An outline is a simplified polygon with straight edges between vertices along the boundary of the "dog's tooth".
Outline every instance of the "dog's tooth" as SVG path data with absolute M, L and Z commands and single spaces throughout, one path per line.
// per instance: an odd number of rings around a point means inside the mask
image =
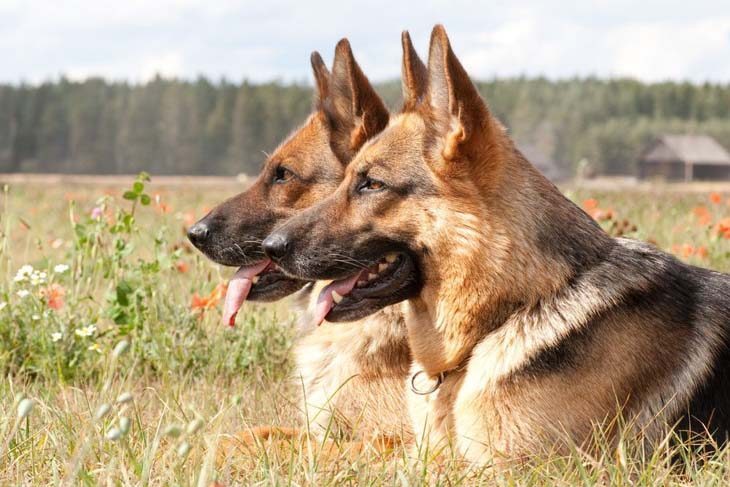
M 388 253 L 385 258 L 387 262 L 391 264 L 395 262 L 397 260 L 398 256 L 396 253 Z
M 378 267 L 378 272 L 382 272 L 388 268 L 390 266 L 386 263 L 380 263 Z
M 333 292 L 331 293 L 333 301 L 337 304 L 339 304 L 342 300 L 343 298 L 344 297 L 335 291 L 331 291 Z
M 260 278 L 258 277 L 260 276 L 254 276 L 252 280 L 252 282 L 254 285 L 258 283 Z
M 368 276 L 368 280 L 374 280 L 377 276 L 377 274 L 371 273 Z

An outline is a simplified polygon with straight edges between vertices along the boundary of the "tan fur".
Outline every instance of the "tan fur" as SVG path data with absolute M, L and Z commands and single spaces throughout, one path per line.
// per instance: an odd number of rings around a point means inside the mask
M 721 340 L 719 329 L 691 351 L 697 359 L 687 366 L 682 364 L 684 336 L 668 336 L 663 326 L 626 311 L 593 345 L 590 364 L 571 373 L 549 375 L 539 380 L 509 378 L 539 352 L 552 346 L 617 304 L 630 288 L 598 288 L 590 283 L 564 292 L 571 273 L 562 261 L 548 259 L 536 245 L 530 224 L 539 210 L 531 203 L 544 200 L 545 183 L 530 166 L 513 157 L 510 141 L 489 117 L 491 137 L 481 148 L 482 169 L 472 167 L 472 175 L 485 174 L 485 180 L 473 179 L 473 186 L 452 172 L 439 191 L 452 197 L 441 201 L 437 214 L 432 225 L 419 236 L 437 258 L 427 263 L 426 284 L 419 299 L 410 303 L 407 321 L 416 370 L 424 370 L 433 375 L 446 370 L 448 376 L 441 388 L 431 396 L 408 395 L 416 438 L 428 439 L 434 447 L 454 440 L 459 451 L 470 460 L 482 462 L 529 453 L 538 443 L 570 439 L 579 443 L 589 437 L 592 428 L 624 411 L 651 438 L 659 438 L 667 425 L 661 418 L 672 418 L 706 376 L 708 365 Z M 452 160 L 463 165 L 465 136 L 459 127 L 446 133 L 440 156 L 430 167 L 447 171 Z M 655 266 L 656 275 L 635 276 L 632 290 L 643 291 L 660 277 L 661 266 Z M 450 50 L 444 32 L 436 28 L 432 42 L 441 45 L 436 54 Z M 395 118 L 384 138 L 401 123 L 401 130 L 408 131 L 414 123 Z M 672 365 L 664 371 L 647 363 L 651 361 Z M 638 245 L 623 240 L 616 250 Z M 647 376 L 651 378 L 646 388 L 636 384 Z M 491 318 L 501 313 L 509 317 L 503 322 Z M 491 321 L 500 322 L 499 329 L 491 330 Z M 460 200 L 464 190 L 468 200 Z M 475 205 L 469 198 L 482 202 Z M 380 145 L 377 139 L 370 146 Z
M 315 329 L 307 329 L 309 313 L 323 284 L 319 283 L 314 290 L 304 293 L 298 305 L 304 332 L 296 344 L 294 353 L 296 364 L 294 383 L 300 395 L 302 418 L 308 430 L 319 436 L 331 430 L 348 437 L 363 438 L 389 438 L 408 442 L 411 435 L 405 409 L 405 380 L 411 360 L 402 314 L 395 308 L 386 309 L 361 321 L 343 324 L 325 323 Z M 349 94 L 352 101 L 345 103 L 346 97 L 331 97 L 323 102 L 325 106 L 330 102 L 339 119 L 335 129 L 303 137 L 310 139 L 326 134 L 334 156 L 349 158 L 371 137 L 382 128 L 372 114 L 374 109 L 382 109 L 382 104 L 352 56 L 349 44 L 341 42 L 337 46 L 333 71 L 333 85 L 327 89 Z M 302 160 L 314 165 L 322 164 L 321 159 L 308 153 Z M 316 192 L 308 205 L 326 196 Z M 341 174 L 338 179 L 328 182 L 330 188 L 342 178 Z M 344 129 L 349 130 L 349 135 L 341 134 Z
M 349 438 L 389 438 L 400 441 L 409 441 L 410 429 L 406 414 L 404 383 L 411 361 L 402 314 L 395 309 L 385 310 L 360 322 L 341 324 L 325 324 L 315 329 L 306 329 L 309 308 L 313 306 L 322 283 L 311 292 L 303 292 L 294 308 L 300 312 L 303 332 L 295 346 L 294 354 L 296 365 L 293 380 L 298 393 L 303 426 L 318 438 L 330 430 Z M 377 117 L 385 110 L 354 59 L 348 43 L 341 40 L 336 49 L 333 76 L 330 80 L 318 54 L 312 57 L 318 88 L 318 108 L 301 127 L 280 144 L 267 160 L 283 164 L 294 169 L 310 183 L 305 186 L 290 185 L 274 202 L 285 216 L 312 205 L 332 192 L 343 177 L 346 163 L 370 137 L 383 127 Z M 247 211 L 255 211 L 255 206 Z
M 208 216 L 231 234 L 225 245 L 252 259 L 264 257 L 260 243 L 272 229 L 288 218 L 317 203 L 335 190 L 344 176 L 345 167 L 365 142 L 384 128 L 390 115 L 355 60 L 348 41 L 344 39 L 337 44 L 331 75 L 318 53 L 313 53 L 311 61 L 316 83 L 315 109 L 311 115 L 268 156 L 260 175 L 246 191 L 217 206 Z M 408 442 L 410 431 L 405 400 L 405 381 L 411 361 L 403 315 L 393 307 L 359 322 L 343 324 L 325 324 L 315 330 L 307 330 L 295 345 L 296 369 L 293 377 L 302 412 L 302 429 L 263 427 L 240 433 L 239 440 L 254 441 L 256 436 L 289 439 L 309 430 L 319 438 L 331 427 L 341 436 L 353 439 L 386 438 Z M 316 300 L 317 292 L 301 292 L 304 300 Z M 283 168 L 288 172 L 287 180 L 277 176 Z M 414 52 L 413 62 L 420 62 Z
M 405 407 L 405 381 L 411 362 L 403 316 L 399 309 L 390 307 L 357 322 L 339 324 L 326 322 L 317 328 L 305 330 L 295 347 L 296 374 L 293 379 L 295 386 L 301 393 L 301 409 L 304 421 L 315 435 L 321 436 L 328 431 L 351 437 L 371 438 L 376 437 L 396 439 L 407 442 L 412 438 Z M 303 308 L 300 313 L 306 325 L 309 312 Z M 310 296 L 319 295 L 315 290 Z
M 368 141 L 348 167 L 339 189 L 318 206 L 293 219 L 280 231 L 299 247 L 298 265 L 316 259 L 308 254 L 324 242 L 343 241 L 334 251 L 348 250 L 352 259 L 371 242 L 391 238 L 400 246 L 405 240 L 418 261 L 422 285 L 419 295 L 405 304 L 405 322 L 413 359 L 412 374 L 421 371 L 434 380 L 442 372 L 446 379 L 434 393 L 423 395 L 406 392 L 415 440 L 437 450 L 453 444 L 469 461 L 490 462 L 530 453 L 537 444 L 584 443 L 595 425 L 611 421 L 619 412 L 655 440 L 709 375 L 709 367 L 722 341 L 722 328 L 708 326 L 698 332 L 681 319 L 669 327 L 661 310 L 642 309 L 674 261 L 643 243 L 610 239 L 587 215 L 570 203 L 518 153 L 501 124 L 492 116 L 452 51 L 443 27 L 437 26 L 431 37 L 427 97 L 414 97 L 380 135 Z M 567 367 L 549 354 L 562 345 L 581 355 Z M 411 67 L 404 65 L 405 92 L 418 93 L 419 76 L 408 74 Z M 362 181 L 377 180 L 385 190 L 359 192 Z M 548 366 L 532 362 L 546 353 Z

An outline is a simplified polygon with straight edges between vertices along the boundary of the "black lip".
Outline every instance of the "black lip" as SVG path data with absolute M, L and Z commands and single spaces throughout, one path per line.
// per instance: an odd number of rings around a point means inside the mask
M 251 266 L 267 258 L 259 246 L 244 249 L 239 245 L 226 242 L 214 241 L 210 244 L 200 244 L 192 241 L 194 246 L 204 254 L 210 260 L 220 265 L 231 267 Z M 265 302 L 272 302 L 287 297 L 302 288 L 308 281 L 290 277 L 278 270 L 260 273 L 258 282 L 252 286 L 247 299 L 248 301 Z M 241 258 L 245 251 L 246 259 Z M 231 249 L 242 249 L 236 252 Z
M 407 253 L 401 252 L 392 272 L 384 276 L 382 281 L 378 280 L 373 287 L 356 288 L 342 299 L 340 303 L 336 304 L 328 314 L 326 320 L 332 322 L 345 322 L 358 320 L 366 317 L 383 308 L 417 296 L 422 286 L 420 275 L 414 258 Z
M 306 285 L 308 281 L 292 278 L 277 270 L 267 271 L 260 273 L 258 282 L 251 287 L 247 300 L 261 302 L 271 302 L 276 301 L 292 294 Z
M 193 245 L 209 259 L 217 264 L 232 267 L 250 266 L 255 264 L 266 258 L 260 246 L 243 246 L 233 243 L 215 241 L 207 244 L 197 244 L 193 241 Z

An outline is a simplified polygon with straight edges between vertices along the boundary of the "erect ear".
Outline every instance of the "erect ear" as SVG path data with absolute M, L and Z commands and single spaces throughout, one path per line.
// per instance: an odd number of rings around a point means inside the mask
M 329 96 L 330 88 L 330 73 L 320 55 L 317 51 L 313 51 L 310 58 L 316 85 L 317 106 L 321 106 L 322 102 Z
M 332 71 L 329 103 L 325 104 L 325 109 L 333 128 L 334 145 L 343 153 L 337 155 L 349 159 L 363 145 L 365 141 L 382 131 L 388 123 L 389 113 L 380 97 L 379 97 L 355 60 L 348 39 L 342 39 L 336 47 Z
M 477 135 L 490 128 L 491 117 L 485 104 L 463 67 L 452 51 L 445 29 L 441 24 L 433 28 L 430 44 L 428 67 L 428 98 L 430 111 L 446 136 L 443 152 L 444 159 L 453 160 Z
M 427 69 L 425 65 L 419 57 L 413 46 L 409 33 L 404 30 L 401 37 L 403 53 L 402 68 L 402 89 L 404 102 L 402 111 L 412 111 L 424 97 L 427 91 L 428 75 Z

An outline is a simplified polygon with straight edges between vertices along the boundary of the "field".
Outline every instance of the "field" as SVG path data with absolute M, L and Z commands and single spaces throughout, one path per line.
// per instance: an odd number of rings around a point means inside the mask
M 143 485 L 280 484 L 445 484 L 549 485 L 554 484 L 726 485 L 730 478 L 730 450 L 701 458 L 682 450 L 658 449 L 646 458 L 635 444 L 599 445 L 598 453 L 575 452 L 565 457 L 539 451 L 524 463 L 499 472 L 471 469 L 455 460 L 436 463 L 401 448 L 385 455 L 370 451 L 330 453 L 315 446 L 265 444 L 244 458 L 217 461 L 217 444 L 228 434 L 258 424 L 295 425 L 297 416 L 290 350 L 297 334 L 286 303 L 265 307 L 248 304 L 233 331 L 219 324 L 221 290 L 231 272 L 208 262 L 187 244 L 183 230 L 222 198 L 243 189 L 244 182 L 151 180 L 128 178 L 111 179 L 13 180 L 0 193 L 0 367 L 4 379 L 0 386 L 0 485 L 76 484 Z M 707 187 L 585 187 L 575 184 L 564 190 L 611 233 L 649 241 L 691 263 L 730 272 L 730 192 Z

